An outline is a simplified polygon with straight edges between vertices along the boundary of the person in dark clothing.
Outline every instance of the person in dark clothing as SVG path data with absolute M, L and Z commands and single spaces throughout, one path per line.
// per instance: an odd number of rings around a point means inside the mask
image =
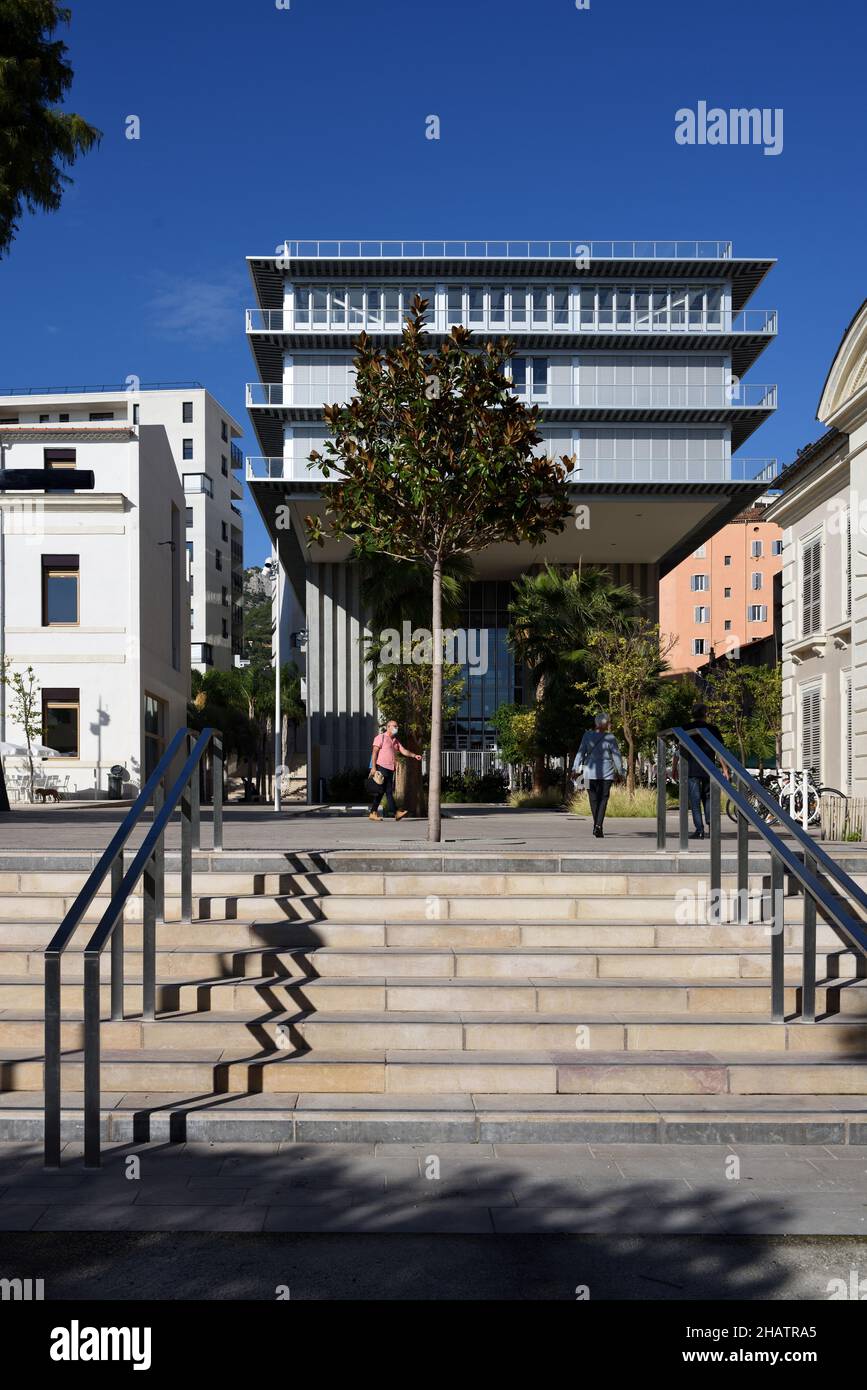
M 710 798 L 710 778 L 694 757 L 687 751 L 689 804 L 695 828 L 692 838 L 703 839 L 710 822 L 709 802 Z M 692 711 L 693 719 L 683 726 L 685 732 L 698 731 L 706 731 L 722 743 L 722 734 L 716 725 L 708 722 L 706 705 L 697 704 Z M 699 741 L 699 746 L 712 757 L 709 749 Z

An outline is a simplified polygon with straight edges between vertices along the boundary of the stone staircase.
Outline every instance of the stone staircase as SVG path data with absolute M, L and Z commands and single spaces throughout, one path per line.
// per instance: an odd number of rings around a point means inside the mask
M 468 1141 L 624 1140 L 867 1143 L 867 964 L 822 923 L 818 927 L 819 1022 L 798 1020 L 802 899 L 786 899 L 786 1023 L 770 1023 L 770 945 L 763 877 L 751 878 L 749 923 L 706 924 L 707 873 L 692 855 L 617 857 L 595 854 L 527 861 L 514 857 L 404 855 L 342 852 L 329 855 L 197 854 L 192 925 L 180 923 L 179 879 L 168 860 L 165 923 L 158 926 L 158 1019 L 141 1019 L 140 899 L 132 899 L 126 915 L 126 1020 L 108 1020 L 110 953 L 103 957 L 102 1089 L 104 1138 Z M 0 1140 L 41 1134 L 43 950 L 86 877 L 90 859 L 19 855 L 16 869 L 0 869 Z M 108 898 L 95 900 L 63 963 L 64 1134 L 81 1133 L 82 949 Z

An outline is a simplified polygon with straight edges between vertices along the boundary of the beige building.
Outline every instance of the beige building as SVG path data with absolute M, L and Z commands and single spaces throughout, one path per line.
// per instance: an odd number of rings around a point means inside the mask
M 783 613 L 783 765 L 815 768 L 822 782 L 857 796 L 867 795 L 867 594 L 864 584 L 865 520 L 863 499 L 867 496 L 867 301 L 847 329 L 831 367 L 818 408 L 818 418 L 828 428 L 825 434 L 801 453 L 778 481 L 783 493 L 768 514 L 784 528 Z

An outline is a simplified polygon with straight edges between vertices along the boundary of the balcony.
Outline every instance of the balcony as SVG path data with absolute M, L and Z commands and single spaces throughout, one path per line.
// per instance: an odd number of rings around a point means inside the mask
M 203 473 L 183 473 L 183 489 L 186 494 L 203 493 L 212 499 L 214 495 L 213 481 L 209 474 Z
M 600 483 L 660 483 L 761 482 L 770 486 L 780 473 L 779 461 L 774 458 L 735 458 L 698 460 L 637 458 L 629 459 L 579 459 L 569 480 L 575 484 Z M 247 457 L 247 479 L 252 482 L 272 480 L 314 484 L 326 481 L 318 468 L 310 468 L 304 459 L 278 457 Z M 570 452 L 565 448 L 561 451 L 552 451 L 554 457 Z
M 574 240 L 546 241 L 387 240 L 293 240 L 284 242 L 278 256 L 283 259 L 303 259 L 344 258 L 348 259 L 443 258 L 470 259 L 482 258 L 505 259 L 548 259 L 557 260 L 582 258 L 601 259 L 654 259 L 719 260 L 732 258 L 732 241 L 586 241 Z
M 521 313 L 498 314 L 482 308 L 456 316 L 441 308 L 428 315 L 428 330 L 446 334 L 463 321 L 472 331 L 514 335 L 539 334 L 574 334 L 608 336 L 620 334 L 649 335 L 720 335 L 773 337 L 778 331 L 778 311 L 753 309 L 734 314 L 719 309 L 700 313 L 690 310 L 649 311 L 599 308 L 548 307 L 543 311 L 528 309 Z M 246 324 L 248 334 L 305 334 L 338 333 L 400 334 L 407 310 L 366 312 L 359 308 L 334 307 L 306 310 L 247 309 Z
M 519 393 L 521 399 L 542 409 L 586 411 L 649 411 L 666 410 L 711 411 L 774 410 L 777 405 L 777 386 L 749 383 L 738 383 L 730 385 L 683 385 L 581 384 L 549 385 L 531 394 Z M 247 383 L 246 402 L 248 408 L 265 407 L 321 409 L 334 398 L 325 398 L 329 389 L 345 402 L 349 398 L 354 387 L 349 383 L 328 388 L 313 384 L 271 383 Z

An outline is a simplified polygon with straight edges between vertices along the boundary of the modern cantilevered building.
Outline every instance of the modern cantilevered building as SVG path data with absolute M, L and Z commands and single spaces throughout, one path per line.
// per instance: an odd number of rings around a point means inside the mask
M 326 483 L 307 461 L 326 436 L 322 407 L 353 393 L 353 343 L 363 328 L 385 346 L 398 343 L 403 318 L 416 292 L 430 301 L 428 329 L 438 339 L 461 323 L 481 336 L 508 335 L 518 346 L 512 369 L 516 392 L 542 409 L 543 450 L 577 458 L 571 484 L 576 502 L 590 507 L 590 526 L 553 535 L 543 551 L 519 544 L 494 546 L 476 558 L 463 626 L 488 632 L 487 671 L 467 680 L 464 706 L 446 730 L 445 748 L 473 750 L 494 746 L 490 717 L 500 702 L 523 699 L 522 678 L 506 648 L 507 607 L 514 578 L 544 560 L 567 565 L 601 563 L 643 595 L 655 616 L 660 578 L 766 490 L 776 471 L 775 461 L 741 456 L 748 439 L 776 407 L 776 388 L 743 380 L 776 332 L 776 312 L 746 307 L 774 262 L 735 257 L 730 242 L 550 242 L 288 241 L 273 255 L 248 258 L 257 305 L 247 313 L 247 333 L 259 379 L 247 387 L 247 405 L 262 452 L 247 461 L 247 479 L 287 577 L 280 630 L 305 628 L 310 794 L 335 770 L 366 764 L 376 722 L 361 649 L 365 617 L 344 544 L 308 549 L 303 516 L 323 506 Z M 278 508 L 288 508 L 291 527 L 277 527 Z

